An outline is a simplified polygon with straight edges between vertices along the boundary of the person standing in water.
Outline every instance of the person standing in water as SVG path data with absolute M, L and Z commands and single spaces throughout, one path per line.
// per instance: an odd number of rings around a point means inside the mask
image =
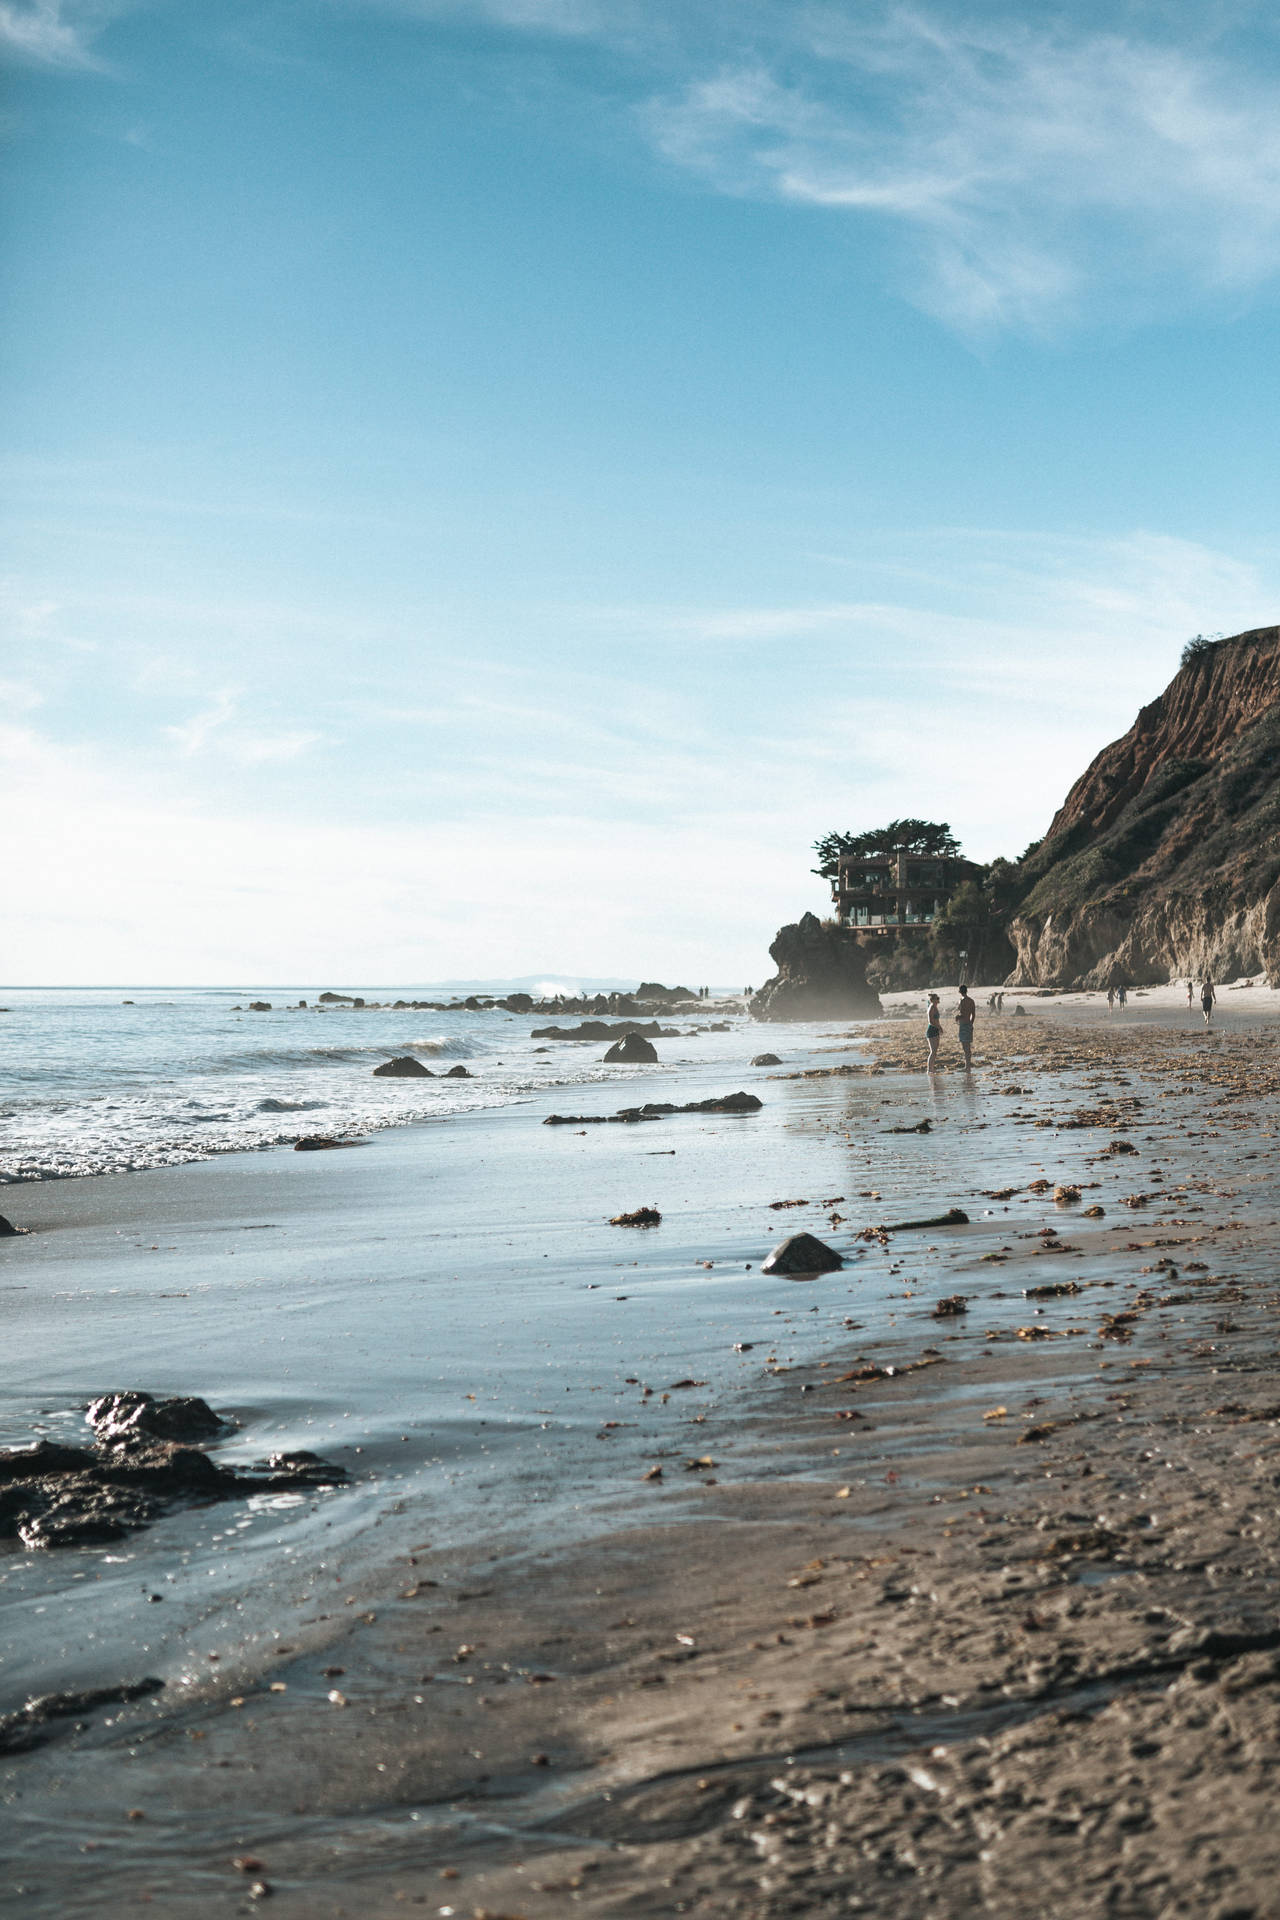
M 1200 999 L 1204 1021 L 1206 1028 L 1210 1023 L 1216 996 L 1211 977 L 1206 976 L 1201 986 Z
M 938 1048 L 942 1031 L 940 1020 L 940 996 L 935 992 L 929 994 L 926 1034 L 928 1045 L 927 1071 L 931 1072 L 936 1070 Z
M 966 983 L 962 983 L 959 990 L 961 997 L 956 1016 L 958 1037 L 963 1053 L 966 1072 L 972 1069 L 971 1051 L 977 1008 Z

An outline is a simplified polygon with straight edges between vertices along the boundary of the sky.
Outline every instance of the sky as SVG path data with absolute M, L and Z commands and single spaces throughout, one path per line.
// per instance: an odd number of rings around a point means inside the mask
M 734 985 L 762 980 L 776 927 L 830 903 L 810 869 L 818 836 L 910 815 L 947 820 L 972 858 L 1015 856 L 1042 833 L 1073 779 L 1169 680 L 1186 639 L 1280 621 L 1280 16 L 1253 4 L 894 4 L 849 0 L 0 0 L 2 647 L 0 654 L 0 978 L 10 983 L 287 981 L 334 985 L 560 972 Z

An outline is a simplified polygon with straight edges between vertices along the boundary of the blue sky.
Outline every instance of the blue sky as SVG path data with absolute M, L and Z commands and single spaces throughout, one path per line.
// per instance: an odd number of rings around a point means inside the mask
M 1017 852 L 1041 832 L 1073 777 L 1168 679 L 1184 639 L 1280 619 L 1277 297 L 1280 286 L 1280 40 L 1268 11 L 1248 6 L 761 5 L 754 0 L 164 0 L 0 0 L 3 107 L 4 650 L 0 678 L 4 860 L 10 980 L 406 979 L 567 970 L 740 984 L 762 978 L 775 926 L 824 900 L 808 851 L 818 833 L 911 812 L 948 819 L 974 857 Z

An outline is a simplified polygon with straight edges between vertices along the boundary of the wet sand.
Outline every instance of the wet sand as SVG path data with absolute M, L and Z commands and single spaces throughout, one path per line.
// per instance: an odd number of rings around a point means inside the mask
M 1120 1024 L 1041 1000 L 1024 1018 L 980 1021 L 975 1081 L 919 1073 L 920 1034 L 891 1019 L 874 1031 L 875 1064 L 831 1036 L 774 1096 L 793 1100 L 784 1159 L 766 1200 L 807 1197 L 770 1217 L 772 1236 L 803 1226 L 857 1252 L 846 1272 L 774 1295 L 796 1325 L 815 1303 L 822 1337 L 769 1344 L 763 1295 L 752 1372 L 714 1392 L 637 1378 L 609 1416 L 643 1421 L 590 1526 L 557 1541 L 514 1510 L 481 1542 L 440 1542 L 433 1515 L 406 1512 L 387 1561 L 353 1589 L 339 1576 L 324 1631 L 176 1707 L 164 1697 L 97 1716 L 2 1768 L 13 1835 L 4 1875 L 34 1913 L 251 1911 L 261 1897 L 283 1914 L 703 1914 L 1263 1915 L 1273 1910 L 1272 1784 L 1280 1710 L 1275 1350 L 1277 1033 L 1269 1006 L 1205 1036 L 1177 1008 Z M 907 1196 L 965 1206 L 968 1228 L 850 1241 L 901 1212 Z M 935 1320 L 935 1304 L 958 1294 L 968 1310 Z M 825 1186 L 834 1151 L 846 1178 Z

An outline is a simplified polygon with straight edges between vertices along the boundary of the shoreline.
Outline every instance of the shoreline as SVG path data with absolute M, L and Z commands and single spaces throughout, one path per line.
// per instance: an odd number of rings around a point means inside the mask
M 900 1324 L 845 1330 L 822 1289 L 821 1333 L 792 1372 L 780 1364 L 668 1419 L 659 1487 L 623 1477 L 631 1510 L 592 1545 L 493 1538 L 501 1557 L 430 1547 L 359 1603 L 378 1618 L 344 1626 L 341 1677 L 326 1683 L 315 1656 L 279 1657 L 236 1707 L 214 1694 L 174 1713 L 162 1694 L 3 1766 L 37 1830 L 55 1778 L 94 1851 L 6 1863 L 31 1890 L 31 1912 L 84 1913 L 149 1891 L 154 1911 L 240 1910 L 248 1890 L 225 1848 L 259 1856 L 281 1913 L 512 1912 L 625 1914 L 848 1912 L 850 1892 L 879 1914 L 971 1911 L 978 1871 L 957 1810 L 979 1802 L 977 1740 L 1006 1742 L 1009 1766 L 1056 1767 L 1078 1796 L 1117 1725 L 1159 1745 L 1157 1720 L 1210 1707 L 1267 1653 L 1266 1587 L 1275 1523 L 1255 1514 L 1247 1546 L 1218 1510 L 1239 1504 L 1239 1432 L 1263 1461 L 1275 1446 L 1267 1383 L 1274 1218 L 1246 1219 L 1274 1206 L 1273 1083 L 1254 1035 L 1214 1034 L 1214 1082 L 1185 1090 L 1170 1083 L 1190 1059 L 1181 1036 L 1141 1035 L 1098 1055 L 1099 1036 L 1043 1019 L 984 1023 L 996 1072 L 1040 1046 L 1042 1089 L 981 1087 L 982 1106 L 963 1108 L 959 1073 L 932 1111 L 995 1190 L 1021 1175 L 1017 1192 L 929 1253 L 930 1237 L 863 1244 L 838 1293 L 903 1297 Z M 937 1140 L 843 1142 L 849 1093 L 912 1112 L 938 1093 L 890 1062 L 919 1039 L 885 1022 L 874 1067 L 800 1069 L 793 1165 L 838 1148 L 926 1176 Z M 1194 1822 L 1180 1838 L 1152 1791 L 1144 1825 L 1115 1829 L 1112 1866 L 1092 1893 L 1066 1878 L 1054 1911 L 1091 1915 L 1154 1831 L 1174 1865 L 1161 1895 L 1130 1887 L 1123 1913 L 1212 1912 L 1229 1881 L 1238 1911 L 1271 1858 L 1268 1841 L 1210 1886 L 1196 1857 Z M 1052 1175 L 1099 1178 L 1106 1215 L 1096 1224 L 1025 1190 L 1037 1164 Z M 1070 1098 L 1108 1114 L 1107 1124 L 1042 1128 L 1036 1105 Z M 992 1912 L 1028 1913 L 1010 1855 L 981 1894 Z M 891 1872 L 858 1838 L 873 1814 L 879 1833 L 915 1836 Z M 941 1745 L 948 1818 L 923 1817 L 943 1790 L 911 1783 Z M 125 1752 L 139 1822 L 122 1827 L 114 1768 Z M 1187 1520 L 1161 1520 L 1167 1484 L 1197 1487 Z M 823 1229 L 810 1204 L 771 1217 L 774 1232 Z M 1243 1822 L 1261 1758 L 1219 1809 Z M 1132 1444 L 1125 1425 L 1177 1456 L 1186 1480 Z M 926 1359 L 923 1370 L 840 1382 L 830 1376 Z M 964 1288 L 968 1314 L 934 1321 L 932 1303 Z M 1005 1178 L 984 1157 L 998 1099 Z M 1097 1150 L 1131 1133 L 1139 1155 L 1110 1165 Z M 1237 1651 L 1203 1639 L 1235 1609 Z M 1068 1281 L 1082 1290 L 1032 1303 L 1020 1289 Z M 1240 1695 L 1261 1714 L 1271 1699 L 1265 1674 Z M 929 1563 L 927 1591 L 901 1577 L 903 1559 Z M 1030 1730 L 1066 1711 L 1048 1753 Z M 1188 1760 L 1190 1733 L 1179 1721 L 1164 1743 Z M 809 1307 L 803 1287 L 779 1297 L 797 1320 Z M 1131 1183 L 1149 1197 L 1116 1217 Z M 881 1210 L 867 1201 L 839 1239 Z M 846 1846 L 821 1838 L 849 1816 Z M 802 1797 L 767 1783 L 782 1768 Z M 1171 1625 L 1149 1621 L 1156 1591 Z

